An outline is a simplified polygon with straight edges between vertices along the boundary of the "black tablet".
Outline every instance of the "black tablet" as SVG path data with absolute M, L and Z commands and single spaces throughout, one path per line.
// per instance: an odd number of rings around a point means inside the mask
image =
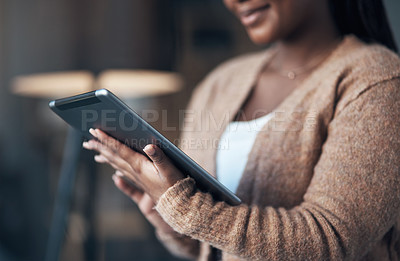
M 161 148 L 179 170 L 195 179 L 197 187 L 201 190 L 211 193 L 214 199 L 224 201 L 232 205 L 237 205 L 242 202 L 239 198 L 172 143 L 149 124 L 123 102 L 108 90 L 104 89 L 94 91 L 49 102 L 50 108 L 65 121 L 73 127 L 81 131 L 86 138 L 93 138 L 88 132 L 90 128 L 96 128 L 101 130 L 138 152 L 144 154 L 143 149 L 147 144 L 155 144 Z

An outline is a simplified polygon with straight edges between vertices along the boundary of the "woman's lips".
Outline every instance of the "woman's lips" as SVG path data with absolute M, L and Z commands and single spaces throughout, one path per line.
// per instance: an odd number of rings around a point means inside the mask
M 270 5 L 268 4 L 263 6 L 240 12 L 239 13 L 239 18 L 244 26 L 251 26 L 259 20 L 263 15 L 266 10 L 269 9 Z

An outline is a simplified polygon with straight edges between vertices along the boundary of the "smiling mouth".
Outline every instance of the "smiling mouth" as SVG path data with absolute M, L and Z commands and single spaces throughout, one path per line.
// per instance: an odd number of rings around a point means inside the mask
M 239 13 L 239 18 L 244 26 L 251 26 L 257 22 L 261 17 L 263 15 L 264 11 L 270 8 L 270 4 L 269 4 L 256 8 L 240 12 Z

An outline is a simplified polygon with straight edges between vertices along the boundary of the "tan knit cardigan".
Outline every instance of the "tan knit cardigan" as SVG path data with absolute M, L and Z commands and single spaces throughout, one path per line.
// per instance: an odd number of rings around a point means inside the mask
M 210 260 L 212 252 L 210 245 L 222 251 L 222 260 L 400 260 L 400 60 L 397 55 L 380 45 L 367 45 L 353 36 L 347 36 L 326 60 L 288 97 L 274 111 L 274 116 L 258 134 L 236 193 L 244 203 L 238 207 L 215 201 L 208 193 L 200 192 L 191 178 L 187 178 L 174 185 L 161 197 L 155 208 L 163 218 L 178 233 L 172 234 L 157 233 L 159 237 L 171 251 L 181 256 Z M 214 176 L 215 160 L 218 140 L 228 123 L 234 118 L 254 85 L 261 70 L 270 60 L 272 51 L 239 57 L 220 66 L 206 78 L 195 91 L 189 106 L 188 117 L 182 139 L 182 149 Z

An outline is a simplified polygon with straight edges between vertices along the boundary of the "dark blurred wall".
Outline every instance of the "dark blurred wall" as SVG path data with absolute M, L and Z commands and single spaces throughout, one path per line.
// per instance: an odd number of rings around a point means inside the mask
M 399 17 L 400 9 L 400 1 L 398 0 L 384 0 L 389 18 L 390 21 L 392 26 L 393 33 L 394 33 L 397 45 L 400 47 L 400 15 Z
M 116 1 L 102 0 L 73 0 L 74 19 L 73 23 L 75 32 L 76 40 L 75 44 L 78 63 L 82 68 L 90 68 L 96 72 L 110 68 L 147 68 L 154 69 L 169 70 L 173 67 L 175 55 L 174 43 L 173 18 L 173 2 L 156 0 L 144 1 L 120 0 Z

